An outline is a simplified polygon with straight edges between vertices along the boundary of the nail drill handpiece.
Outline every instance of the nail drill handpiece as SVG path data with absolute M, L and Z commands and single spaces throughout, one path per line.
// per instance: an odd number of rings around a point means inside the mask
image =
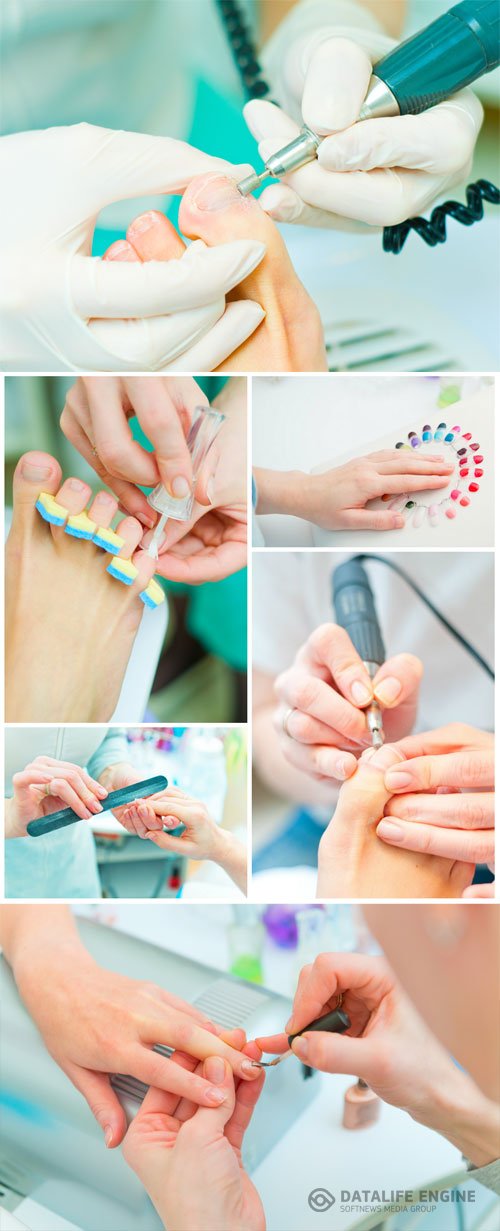
M 373 679 L 385 659 L 385 649 L 381 633 L 373 594 L 365 569 L 358 561 L 351 559 L 336 567 L 333 573 L 333 602 L 337 623 L 347 632 L 371 679 Z M 383 718 L 379 705 L 374 700 L 366 710 L 367 722 L 371 737 L 373 747 L 378 748 L 384 744 Z

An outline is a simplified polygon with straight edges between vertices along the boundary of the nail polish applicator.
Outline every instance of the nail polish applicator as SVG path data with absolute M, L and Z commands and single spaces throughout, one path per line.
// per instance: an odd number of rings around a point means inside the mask
M 210 408 L 200 407 L 195 408 L 186 442 L 192 460 L 193 482 L 191 491 L 184 497 L 177 498 L 169 493 L 162 483 L 158 484 L 148 496 L 148 503 L 160 516 L 149 545 L 145 553 L 154 560 L 158 560 L 159 548 L 164 528 L 169 518 L 178 521 L 186 521 L 190 518 L 194 504 L 196 483 L 205 460 L 225 420 L 225 415 Z
M 348 1030 L 351 1024 L 349 1017 L 342 1009 L 337 1008 L 306 1025 L 299 1031 L 288 1036 L 288 1041 L 290 1050 L 277 1057 L 270 1061 L 252 1061 L 253 1065 L 260 1068 L 275 1067 L 289 1056 L 295 1054 L 291 1048 L 292 1042 L 303 1034 L 309 1031 L 320 1031 L 334 1033 L 343 1033 Z

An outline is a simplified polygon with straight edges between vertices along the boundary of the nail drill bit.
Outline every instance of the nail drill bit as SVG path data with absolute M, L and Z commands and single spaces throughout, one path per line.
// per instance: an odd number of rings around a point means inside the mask
M 260 1068 L 275 1067 L 285 1059 L 294 1054 L 291 1048 L 292 1041 L 308 1031 L 324 1031 L 332 1033 L 343 1033 L 348 1030 L 351 1024 L 349 1017 L 343 1010 L 338 1007 L 333 1010 L 303 1027 L 300 1031 L 288 1036 L 288 1042 L 290 1046 L 290 1050 L 270 1061 L 252 1061 L 253 1065 Z

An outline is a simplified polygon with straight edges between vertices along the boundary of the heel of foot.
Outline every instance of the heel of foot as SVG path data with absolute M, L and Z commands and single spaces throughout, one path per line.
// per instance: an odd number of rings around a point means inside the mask
M 76 538 L 88 540 L 92 539 L 96 528 L 96 524 L 88 516 L 85 511 L 79 514 L 70 516 L 65 527 L 65 532 L 70 535 Z
M 44 492 L 40 492 L 35 507 L 45 521 L 51 524 L 59 526 L 63 526 L 69 514 L 69 510 L 57 503 L 54 497 L 50 494 Z
M 115 555 L 124 546 L 125 540 L 111 529 L 103 527 L 97 527 L 94 532 L 93 539 L 94 544 L 110 554 Z
M 114 556 L 106 570 L 109 574 L 126 585 L 132 585 L 138 574 L 138 568 L 129 560 Z
M 141 592 L 139 597 L 147 607 L 155 609 L 165 601 L 165 595 L 162 587 L 153 577 L 146 588 Z

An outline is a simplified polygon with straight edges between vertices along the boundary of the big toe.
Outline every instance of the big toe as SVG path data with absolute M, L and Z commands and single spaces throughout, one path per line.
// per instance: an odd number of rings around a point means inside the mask
M 280 237 L 271 220 L 266 216 L 256 200 L 252 196 L 244 197 L 239 192 L 236 181 L 222 175 L 207 174 L 191 181 L 182 198 L 179 211 L 179 224 L 183 233 L 190 238 L 201 238 L 210 246 L 236 238 L 248 238 L 261 239 L 266 245 L 273 233 Z
M 47 453 L 31 450 L 20 458 L 15 471 L 13 481 L 13 507 L 12 532 L 15 533 L 19 530 L 34 529 L 42 525 L 35 508 L 42 498 L 45 507 L 49 508 L 58 491 L 61 481 L 61 468 L 57 460 Z

